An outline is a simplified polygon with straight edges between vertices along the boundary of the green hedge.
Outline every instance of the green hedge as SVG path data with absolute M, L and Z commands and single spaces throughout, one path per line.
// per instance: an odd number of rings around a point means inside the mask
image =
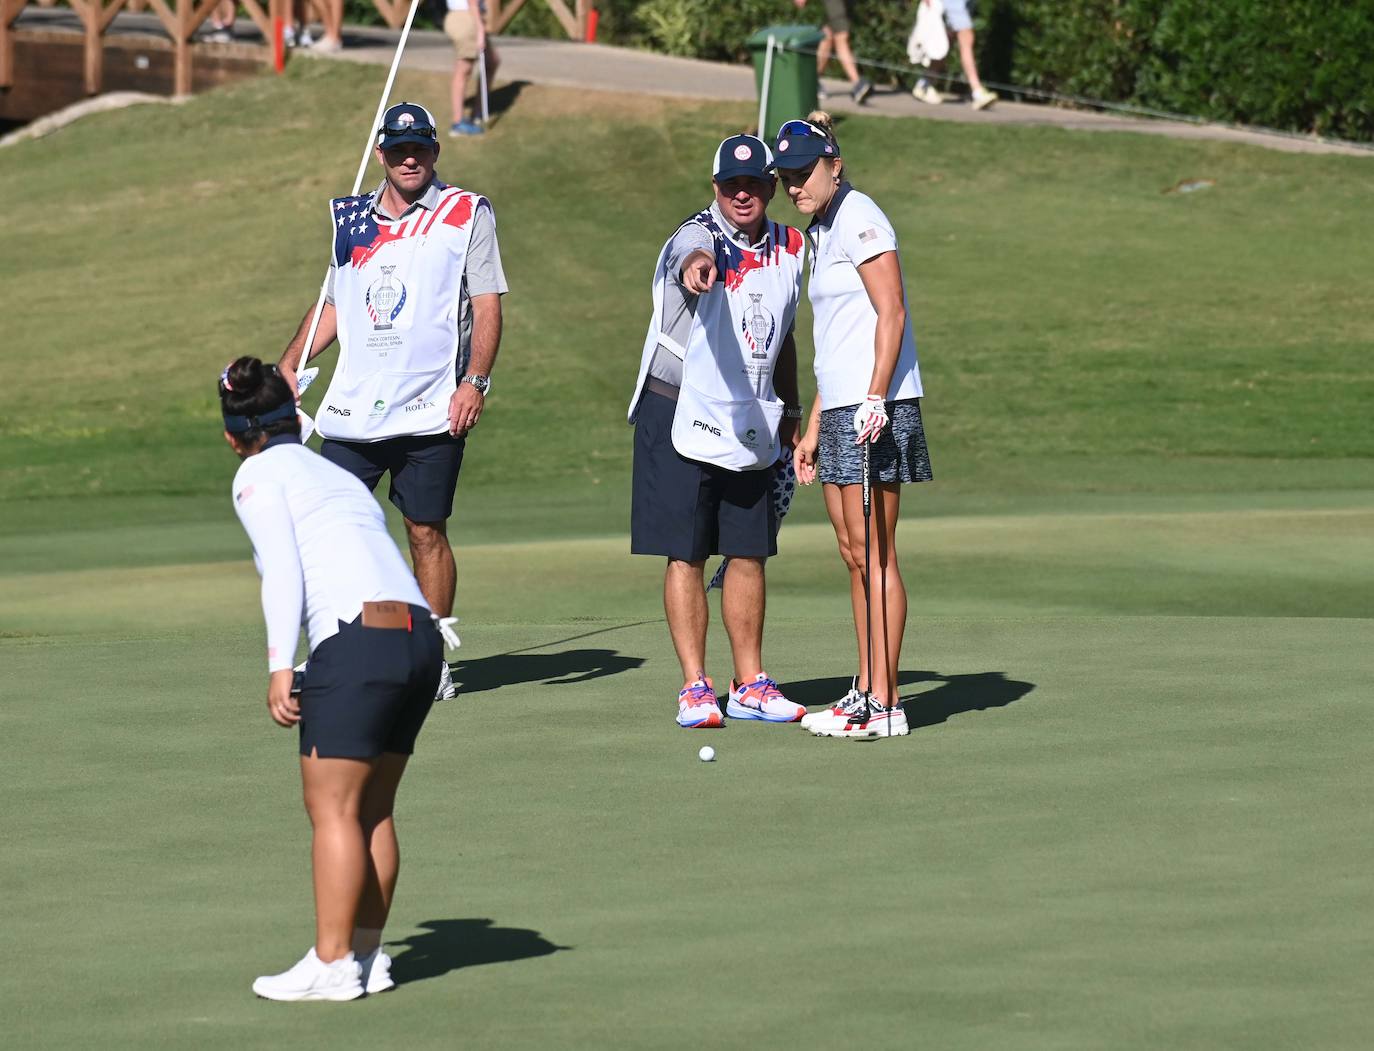
M 1204 117 L 1374 142 L 1374 77 L 1367 72 L 1374 57 L 1374 0 L 974 0 L 979 67 L 984 80 Z M 743 40 L 768 24 L 824 21 L 822 0 L 809 0 L 801 11 L 789 0 L 600 0 L 600 41 L 722 61 L 744 59 Z M 916 0 L 850 0 L 853 48 L 859 56 L 900 68 L 868 70 L 875 81 L 910 83 L 904 46 L 914 17 Z M 528 0 L 507 31 L 560 38 L 563 34 L 541 0 Z M 349 16 L 372 20 L 368 0 L 347 0 Z M 958 73 L 957 49 L 952 49 L 950 69 Z

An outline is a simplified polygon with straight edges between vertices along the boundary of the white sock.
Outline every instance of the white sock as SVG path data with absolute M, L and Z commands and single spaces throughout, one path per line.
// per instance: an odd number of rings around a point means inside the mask
M 381 944 L 382 929 L 362 928 L 354 928 L 352 940 L 352 949 L 357 959 L 363 959 L 379 948 Z

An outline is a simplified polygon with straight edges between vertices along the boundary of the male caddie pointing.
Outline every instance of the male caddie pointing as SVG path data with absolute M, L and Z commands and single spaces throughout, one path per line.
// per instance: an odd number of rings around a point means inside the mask
M 794 446 L 800 415 L 793 323 L 799 297 L 803 239 L 797 230 L 769 221 L 765 210 L 775 190 L 770 150 L 759 138 L 739 134 L 722 142 L 713 165 L 714 203 L 682 223 L 660 252 L 653 281 L 653 311 L 629 415 L 635 429 L 632 517 L 632 553 L 666 556 L 664 611 L 686 682 L 678 696 L 678 724 L 690 728 L 722 726 L 723 718 L 704 662 L 708 612 L 703 576 L 704 563 L 713 553 L 731 556 L 723 587 L 722 612 L 735 663 L 727 707 L 729 717 L 787 723 L 800 719 L 806 709 L 786 699 L 761 665 L 761 649 L 765 599 L 765 559 L 776 552 L 771 481 L 783 445 Z
M 374 489 L 383 473 L 391 472 L 390 499 L 404 515 L 414 571 L 425 600 L 439 618 L 451 615 L 457 574 L 446 532 L 467 435 L 480 418 L 501 336 L 501 295 L 507 292 L 490 203 L 483 196 L 439 182 L 434 171 L 440 147 L 432 114 L 415 103 L 400 103 L 388 109 L 378 130 L 376 155 L 387 177 L 375 193 L 331 201 L 334 246 L 328 295 L 310 357 L 317 355 L 338 335 L 341 355 L 317 415 L 323 455 Z M 313 311 L 313 306 L 281 359 L 280 370 L 291 385 Z M 441 699 L 455 694 L 446 662 L 438 685 Z

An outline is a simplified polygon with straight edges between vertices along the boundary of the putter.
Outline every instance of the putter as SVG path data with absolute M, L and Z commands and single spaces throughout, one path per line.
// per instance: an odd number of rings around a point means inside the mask
M 871 457 L 871 441 L 865 440 L 863 445 L 862 484 L 862 500 L 865 529 L 864 548 L 865 593 L 866 603 L 866 629 L 867 645 L 866 654 L 867 688 L 865 692 L 866 708 L 866 721 L 871 721 L 873 712 L 872 651 L 872 588 L 870 546 L 871 520 L 871 483 L 870 479 Z
M 357 196 L 373 149 L 376 143 L 377 128 L 384 113 L 418 6 L 419 0 L 411 0 L 407 16 L 374 117 L 369 126 L 369 131 L 350 196 Z M 319 324 L 321 314 L 328 288 L 328 269 L 321 285 L 309 328 L 297 363 L 298 383 L 298 394 L 303 392 L 300 388 L 300 373 L 308 361 Z M 306 441 L 314 429 L 313 420 L 302 414 L 302 441 Z

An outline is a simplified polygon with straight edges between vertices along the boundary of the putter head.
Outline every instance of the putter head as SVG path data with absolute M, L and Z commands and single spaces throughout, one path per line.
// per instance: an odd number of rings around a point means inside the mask
M 301 442 L 306 443 L 315 431 L 315 426 L 312 417 L 303 410 L 298 410 L 301 427 Z

